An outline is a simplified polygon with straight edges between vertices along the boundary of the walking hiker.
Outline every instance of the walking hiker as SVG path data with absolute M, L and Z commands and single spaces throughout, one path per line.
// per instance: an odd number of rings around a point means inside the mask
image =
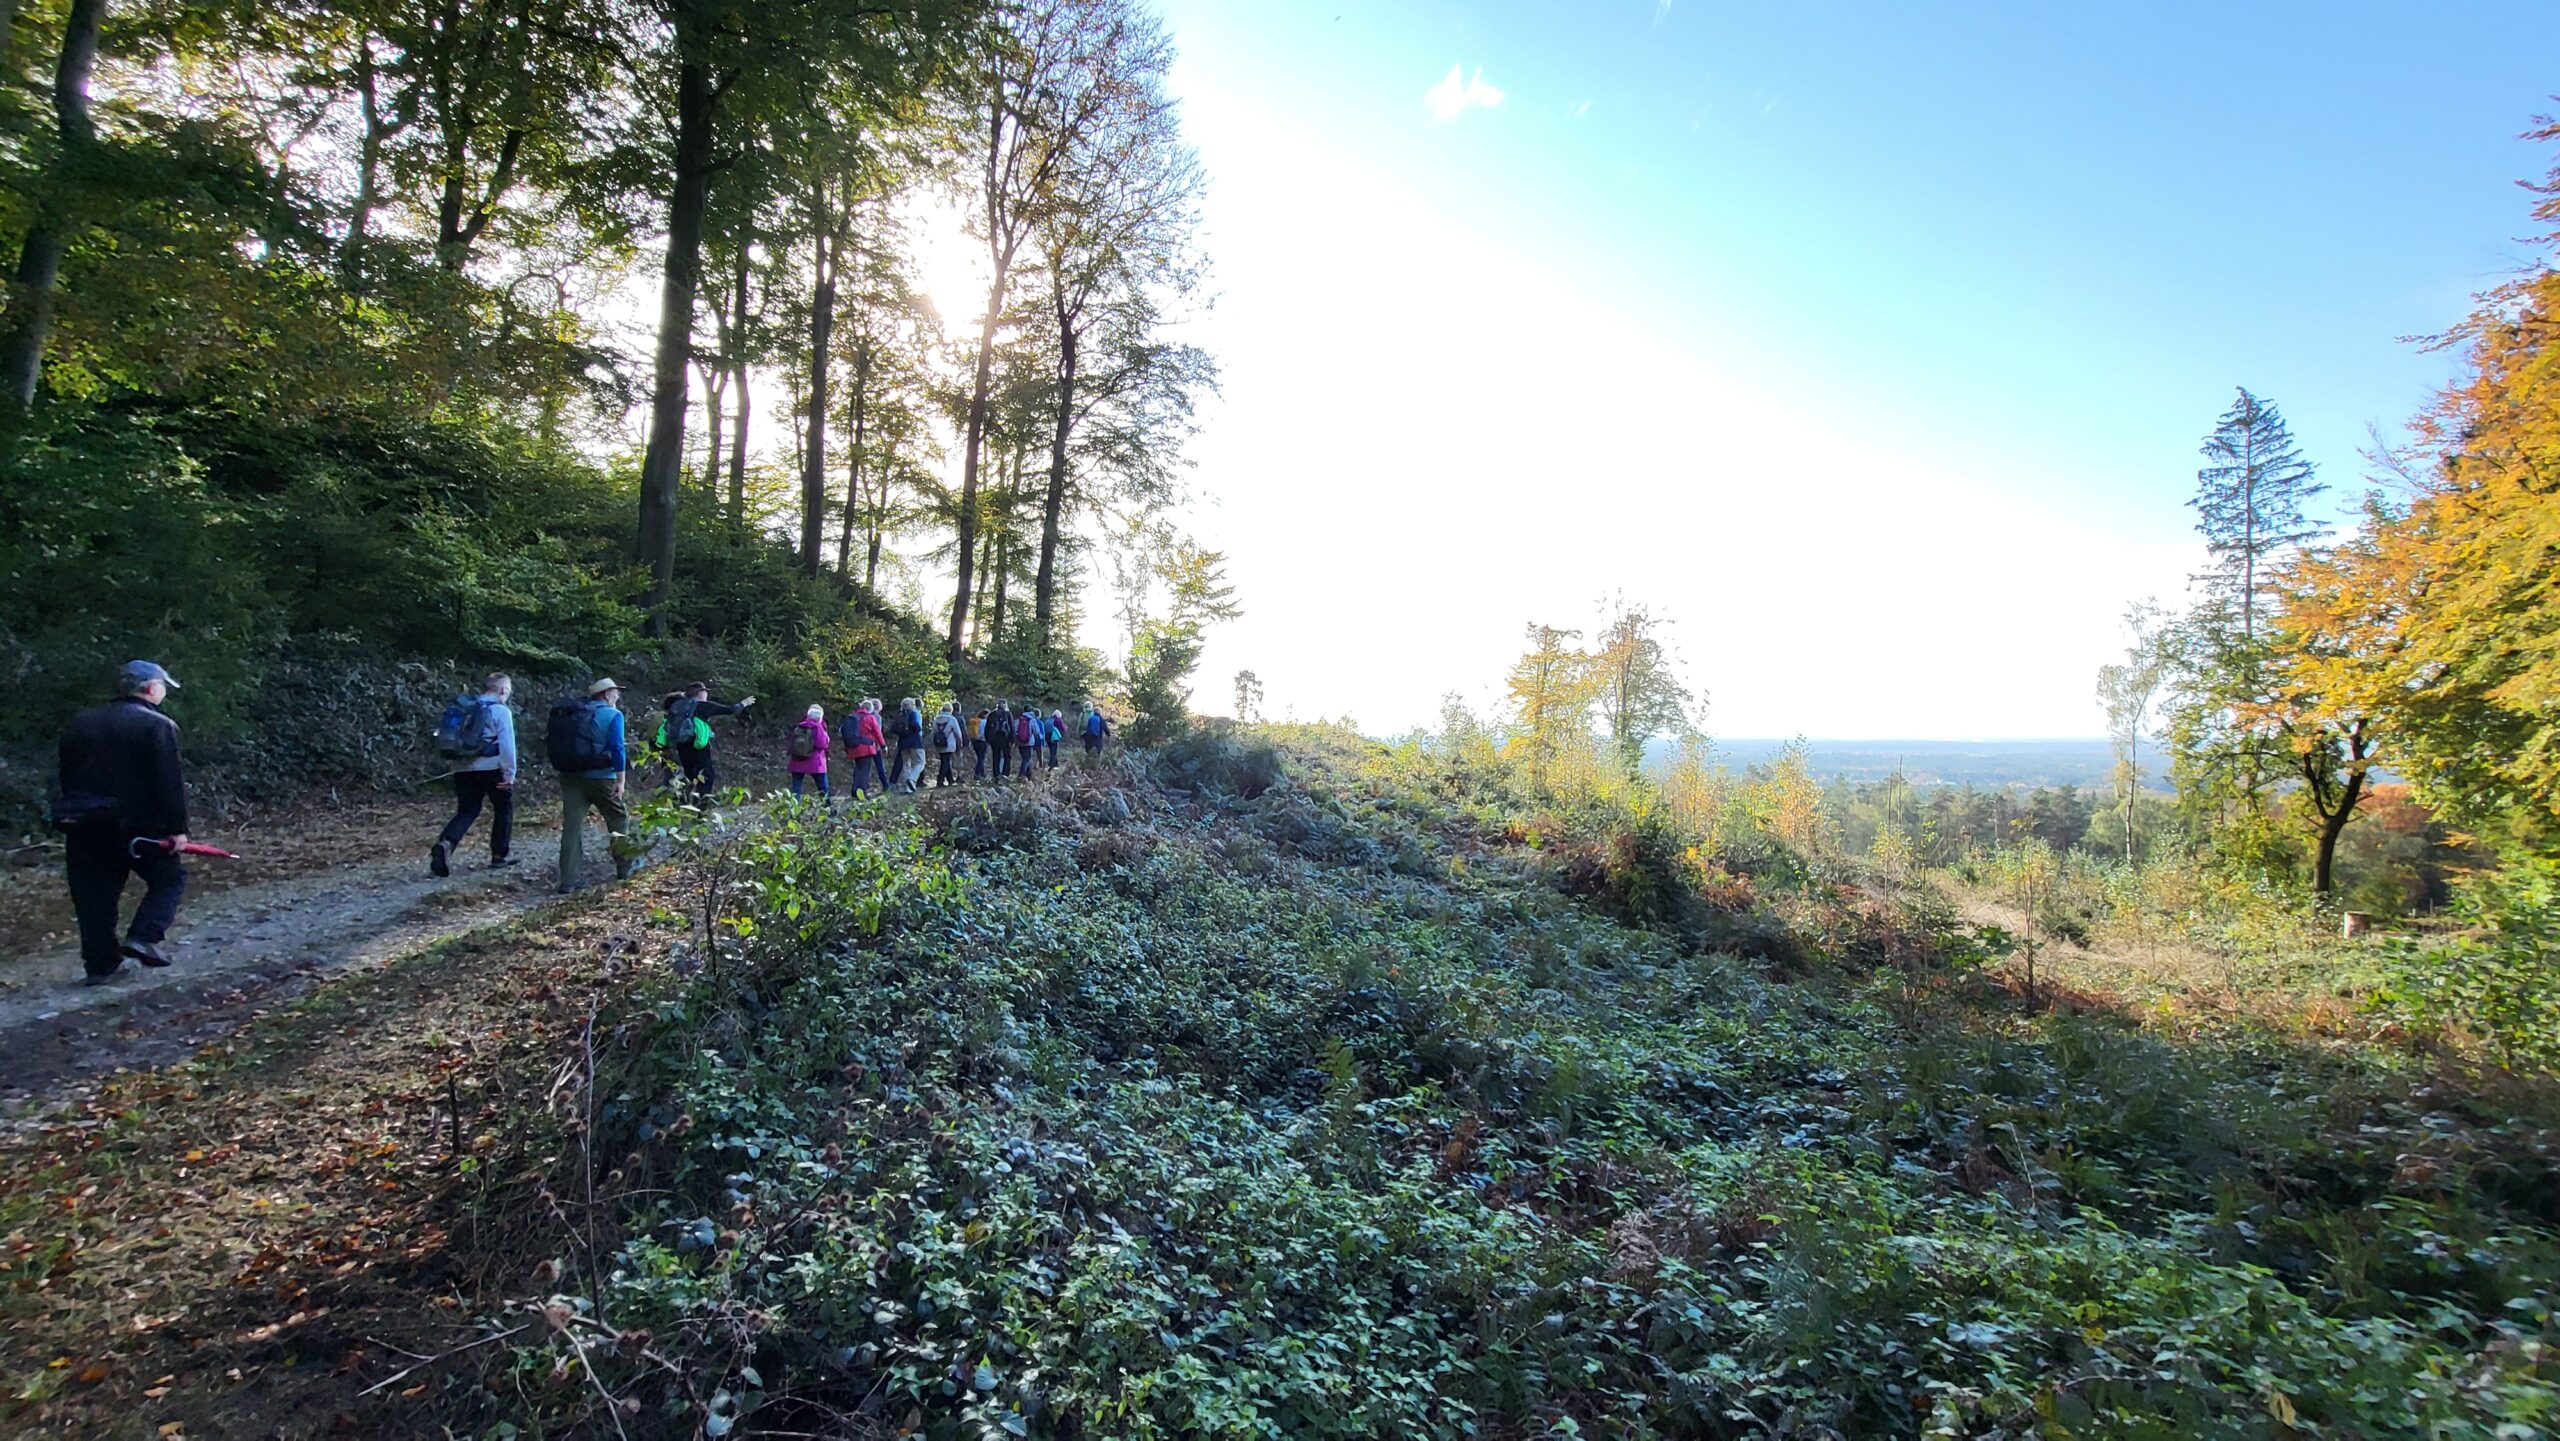
M 988 716 L 987 735 L 992 754 L 992 768 L 994 779 L 1001 780 L 1010 775 L 1015 725 L 1015 718 L 1008 702 L 999 701 L 998 705 Z
M 458 698 L 447 710 L 438 727 L 436 743 L 439 754 L 454 763 L 455 812 L 430 850 L 430 872 L 439 878 L 451 875 L 450 860 L 485 806 L 491 811 L 490 869 L 504 869 L 518 864 L 511 852 L 513 814 L 518 763 L 517 731 L 511 707 L 512 678 L 500 672 L 486 677 L 477 696 Z
M 892 773 L 900 790 L 910 794 L 916 792 L 924 770 L 926 734 L 925 721 L 919 701 L 913 696 L 902 699 L 900 712 L 895 725 L 896 757 Z
M 1057 767 L 1059 748 L 1065 737 L 1062 712 L 1053 708 L 1048 714 L 1045 724 L 1045 747 L 1048 766 L 1053 770 Z
M 832 801 L 829 788 L 828 755 L 830 744 L 823 706 L 814 704 L 808 707 L 802 720 L 795 724 L 788 742 L 788 771 L 791 777 L 791 794 L 795 797 L 801 796 L 805 782 L 813 781 L 821 800 Z
M 1111 730 L 1110 723 L 1096 704 L 1088 701 L 1082 729 L 1084 749 L 1088 755 L 1099 755 Z
M 576 890 L 582 881 L 586 818 L 591 808 L 603 818 L 616 879 L 629 877 L 635 857 L 629 840 L 624 775 L 628 768 L 626 718 L 619 709 L 620 687 L 607 677 L 591 684 L 586 699 L 559 700 L 552 705 L 546 735 L 547 760 L 561 775 L 563 826 L 560 846 L 559 889 L 563 894 Z
M 117 975 L 128 957 L 151 969 L 172 964 L 162 947 L 184 894 L 187 875 L 177 856 L 187 842 L 188 818 L 176 723 L 160 709 L 177 682 L 155 662 L 135 660 L 122 667 L 117 698 L 75 714 L 59 744 L 58 796 L 52 807 L 51 821 L 65 835 L 66 879 L 77 918 L 85 984 L 103 984 Z M 122 896 L 129 880 L 139 875 L 146 890 L 120 943 L 116 935 Z
M 878 712 L 880 703 L 875 699 L 863 699 L 840 728 L 840 737 L 853 761 L 851 788 L 853 796 L 858 799 L 864 794 L 867 785 L 866 776 L 875 777 L 884 796 L 890 788 L 881 755 L 886 743 Z
M 1022 779 L 1029 780 L 1035 778 L 1040 752 L 1040 739 L 1044 731 L 1036 703 L 1026 702 L 1024 708 L 1016 715 L 1014 736 L 1019 758 Z
M 971 718 L 968 727 L 968 734 L 974 754 L 973 779 L 984 780 L 987 776 L 990 742 L 987 732 L 991 716 L 991 710 L 983 708 Z
M 933 748 L 938 763 L 933 787 L 939 789 L 955 784 L 954 761 L 962 739 L 962 724 L 957 714 L 956 703 L 943 705 L 935 718 L 933 730 Z
M 716 764 L 712 750 L 714 735 L 709 720 L 742 714 L 756 704 L 752 694 L 733 704 L 711 701 L 707 683 L 697 682 L 669 701 L 656 744 L 674 758 L 683 776 L 687 798 L 698 805 L 706 803 L 717 786 Z

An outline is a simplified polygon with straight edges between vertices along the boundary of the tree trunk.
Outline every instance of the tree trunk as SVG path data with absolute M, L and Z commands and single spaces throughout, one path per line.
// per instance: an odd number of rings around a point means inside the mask
M 750 428 L 750 401 L 748 377 L 748 343 L 749 289 L 751 282 L 752 223 L 741 227 L 732 298 L 730 369 L 736 388 L 736 407 L 729 462 L 728 506 L 732 526 L 743 527 L 746 521 L 744 475 Z
M 816 190 L 806 438 L 802 456 L 801 569 L 812 580 L 822 574 L 823 525 L 828 494 L 826 452 L 835 298 L 834 263 L 841 240 L 833 236 L 824 181 Z
M 993 351 L 1005 296 L 1012 252 L 1001 236 L 1001 157 L 1008 110 L 1004 80 L 1000 72 L 995 80 L 986 151 L 986 200 L 991 273 L 965 427 L 963 479 L 958 520 L 956 587 L 947 640 L 948 659 L 956 667 L 963 657 L 962 639 L 969 616 L 977 535 L 977 498 L 992 383 Z
M 367 239 L 371 216 L 378 202 L 381 155 L 386 132 L 380 111 L 376 70 L 369 35 L 361 39 L 357 70 L 359 106 L 363 127 L 358 160 L 358 184 L 350 209 L 348 231 L 339 251 L 339 271 L 342 283 L 352 287 L 360 280 L 361 255 Z
M 637 559 L 650 570 L 649 629 L 658 636 L 667 632 L 674 575 L 676 515 L 684 449 L 692 343 L 692 326 L 706 216 L 716 100 L 709 71 L 701 56 L 707 38 L 695 33 L 699 22 L 689 7 L 678 10 L 676 39 L 681 55 L 678 78 L 676 151 L 655 360 L 651 424 L 642 470 Z
M 989 577 L 993 571 L 994 532 L 990 531 L 982 535 L 978 541 L 984 552 L 976 568 L 977 586 L 976 597 L 977 607 L 971 621 L 972 627 L 969 637 L 970 644 L 974 647 L 982 643 L 981 623 L 986 612 L 986 595 Z
M 2320 808 L 2321 826 L 2316 849 L 2313 882 L 2315 894 L 2325 897 L 2333 893 L 2335 851 L 2340 838 L 2355 815 L 2367 778 L 2363 762 L 2370 748 L 2360 723 L 2350 731 L 2347 740 L 2348 765 L 2335 808 Z
M 107 0 L 72 0 L 55 77 L 54 98 L 59 148 L 36 219 L 25 240 L 15 278 L 8 334 L 0 343 L 0 400 L 21 415 L 31 406 L 40 380 L 68 226 L 63 201 L 71 165 L 95 141 L 89 89 Z
M 838 572 L 840 580 L 851 585 L 850 563 L 852 538 L 861 501 L 863 479 L 867 462 L 867 413 L 868 383 L 872 362 L 872 346 L 869 338 L 858 339 L 855 346 L 851 411 L 853 431 L 851 438 L 846 501 L 839 539 Z M 873 565 L 876 570 L 877 541 L 874 530 Z M 885 487 L 886 477 L 884 473 L 881 484 Z M 870 588 L 866 577 L 865 590 Z
M 1072 318 L 1062 300 L 1056 307 L 1059 331 L 1058 389 L 1035 588 L 1035 629 L 1038 645 L 1044 653 L 1052 648 L 1056 567 L 1069 478 L 1069 451 L 1078 374 L 1078 340 Z
M 706 403 L 706 446 L 707 458 L 703 478 L 706 498 L 717 500 L 722 473 L 724 406 L 727 386 L 726 359 L 715 358 L 705 369 Z
M 0 0 L 0 78 L 14 77 L 15 71 L 13 49 L 15 23 L 22 6 L 22 0 Z

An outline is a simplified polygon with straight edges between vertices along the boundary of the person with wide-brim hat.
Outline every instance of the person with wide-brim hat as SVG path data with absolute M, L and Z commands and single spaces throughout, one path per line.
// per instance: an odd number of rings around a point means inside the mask
M 551 763 L 561 772 L 562 808 L 559 889 L 564 893 L 577 889 L 583 879 L 586 819 L 591 809 L 604 820 L 617 879 L 629 876 L 635 858 L 629 839 L 624 777 L 628 767 L 627 722 L 618 705 L 621 687 L 609 677 L 594 680 L 583 703 L 563 701 L 554 707 Z

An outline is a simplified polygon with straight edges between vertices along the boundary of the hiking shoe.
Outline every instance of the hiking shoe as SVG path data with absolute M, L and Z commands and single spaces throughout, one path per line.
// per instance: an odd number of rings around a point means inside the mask
M 165 968 L 173 964 L 171 959 L 157 944 L 128 939 L 121 948 L 123 955 L 136 961 L 148 968 Z
M 80 985 L 91 987 L 112 984 L 129 978 L 131 974 L 120 966 L 116 970 L 102 973 L 96 972 L 84 972 Z
M 451 876 L 450 858 L 450 848 L 440 841 L 430 849 L 430 870 L 432 875 L 439 878 L 445 878 Z
M 498 870 L 512 868 L 522 864 L 518 858 L 510 857 L 494 857 L 488 867 L 493 870 Z

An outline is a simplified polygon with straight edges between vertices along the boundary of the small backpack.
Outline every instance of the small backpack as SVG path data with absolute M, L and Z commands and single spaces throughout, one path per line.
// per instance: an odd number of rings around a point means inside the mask
M 565 699 L 552 703 L 546 731 L 546 757 L 552 768 L 567 774 L 583 774 L 613 769 L 617 763 L 608 738 L 604 714 L 607 707 L 594 699 Z
M 810 725 L 802 724 L 794 728 L 789 744 L 790 758 L 796 761 L 804 761 L 815 757 L 820 742 L 817 730 Z
M 447 707 L 437 726 L 434 742 L 436 753 L 442 758 L 455 761 L 472 761 L 500 754 L 490 704 L 484 697 L 458 697 Z
M 683 742 L 687 748 L 699 750 L 709 748 L 713 738 L 711 729 L 706 721 L 697 715 L 678 722 L 678 734 L 685 738 Z M 655 738 L 655 745 L 662 750 L 668 748 L 670 731 L 667 721 L 662 719 Z

